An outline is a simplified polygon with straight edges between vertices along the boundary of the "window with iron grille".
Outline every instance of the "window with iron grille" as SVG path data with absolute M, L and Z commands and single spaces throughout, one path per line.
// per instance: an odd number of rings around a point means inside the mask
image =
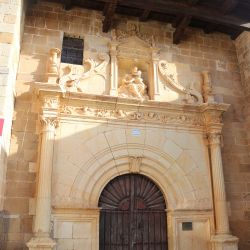
M 66 63 L 81 65 L 82 65 L 83 61 L 83 39 L 69 37 L 65 37 L 63 38 L 62 53 L 61 58 L 61 62 Z

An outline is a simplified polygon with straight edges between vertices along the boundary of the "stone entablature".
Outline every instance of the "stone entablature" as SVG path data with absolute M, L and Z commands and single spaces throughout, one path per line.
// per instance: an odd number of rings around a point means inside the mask
M 56 110 L 58 117 L 62 118 L 69 117 L 71 119 L 78 118 L 87 119 L 85 118 L 110 120 L 117 121 L 135 121 L 141 123 L 157 124 L 163 126 L 167 125 L 176 127 L 191 128 L 205 132 L 208 127 L 217 127 L 219 131 L 222 127 L 222 114 L 228 109 L 229 105 L 222 103 L 209 103 L 190 105 L 191 104 L 184 105 L 150 100 L 141 102 L 140 100 L 130 99 L 110 96 L 86 94 L 82 93 L 74 93 L 67 94 L 67 88 L 54 84 L 49 85 L 45 83 L 37 83 L 36 85 L 39 96 L 41 94 L 41 100 L 43 107 L 43 112 L 50 110 Z M 52 91 L 55 94 L 51 95 Z

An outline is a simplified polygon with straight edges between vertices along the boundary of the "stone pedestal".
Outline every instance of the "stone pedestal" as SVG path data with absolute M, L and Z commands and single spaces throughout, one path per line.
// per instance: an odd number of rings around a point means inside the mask
M 54 249 L 55 244 L 56 245 L 55 241 L 48 237 L 33 237 L 27 244 L 29 250 L 50 250 Z
M 234 236 L 230 235 L 216 235 L 211 238 L 212 245 L 212 249 L 215 250 L 238 250 L 238 238 Z

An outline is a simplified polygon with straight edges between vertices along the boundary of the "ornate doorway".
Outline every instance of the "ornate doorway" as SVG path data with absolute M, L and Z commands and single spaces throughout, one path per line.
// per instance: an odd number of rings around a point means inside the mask
M 147 177 L 137 174 L 127 174 L 115 178 L 109 182 L 102 192 L 99 201 L 99 207 L 101 207 L 100 222 L 100 250 L 167 250 L 167 230 L 166 207 L 165 200 L 162 193 L 156 185 Z

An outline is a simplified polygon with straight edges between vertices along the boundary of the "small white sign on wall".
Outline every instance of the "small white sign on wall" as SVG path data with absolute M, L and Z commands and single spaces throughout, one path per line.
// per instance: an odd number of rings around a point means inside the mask
M 136 128 L 132 129 L 132 135 L 137 137 L 141 135 L 141 133 L 140 129 Z

